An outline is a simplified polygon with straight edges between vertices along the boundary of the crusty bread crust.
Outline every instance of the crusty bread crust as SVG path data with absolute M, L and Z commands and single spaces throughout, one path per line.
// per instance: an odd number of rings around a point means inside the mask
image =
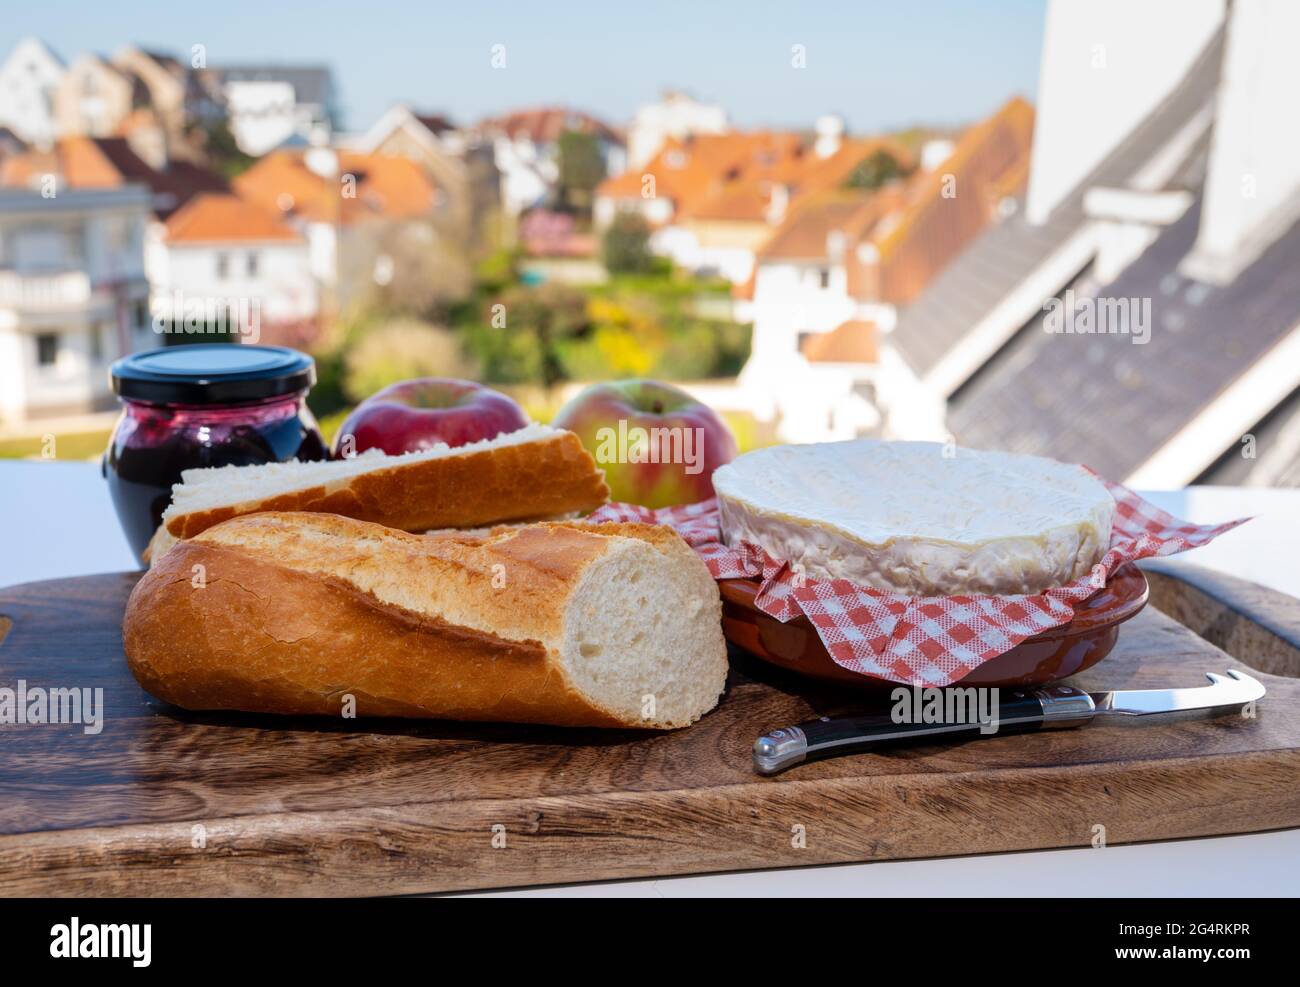
M 234 519 L 175 546 L 138 583 L 129 600 L 123 626 L 125 650 L 132 673 L 150 694 L 186 709 L 226 709 L 285 714 L 343 715 L 345 697 L 354 696 L 356 716 L 424 717 L 602 727 L 656 727 L 664 724 L 630 721 L 596 704 L 571 684 L 558 652 L 568 599 L 584 570 L 622 537 L 647 541 L 666 555 L 699 564 L 689 547 L 670 529 L 638 524 L 542 524 L 496 530 L 484 537 L 461 534 L 412 535 L 376 525 L 328 515 L 263 513 Z M 444 614 L 458 614 L 456 621 L 390 602 L 405 587 L 436 587 Z M 357 585 L 380 586 L 385 600 Z
M 244 514 L 263 511 L 299 511 L 336 514 L 414 532 L 440 528 L 466 528 L 512 521 L 533 520 L 592 510 L 606 502 L 609 494 L 602 472 L 574 432 L 559 431 L 543 439 L 414 463 L 396 463 L 390 468 L 365 473 L 334 484 L 320 485 L 268 498 L 176 516 L 168 520 L 166 527 L 172 537 L 186 540 L 223 521 Z

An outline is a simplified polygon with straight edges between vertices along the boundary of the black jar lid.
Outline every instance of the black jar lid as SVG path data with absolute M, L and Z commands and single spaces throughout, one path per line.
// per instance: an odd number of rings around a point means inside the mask
M 230 344 L 189 344 L 158 348 L 137 352 L 116 361 L 109 370 L 112 390 L 122 398 L 160 404 L 204 405 L 249 402 L 290 394 L 308 389 L 316 381 L 314 360 L 306 354 L 285 347 Z

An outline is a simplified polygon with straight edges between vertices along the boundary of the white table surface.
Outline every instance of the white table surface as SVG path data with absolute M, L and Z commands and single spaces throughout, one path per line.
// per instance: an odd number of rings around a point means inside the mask
M 830 866 L 491 892 L 527 896 L 745 896 L 924 896 L 995 897 L 1003 894 L 1109 896 L 1293 896 L 1300 893 L 1300 828 L 1263 834 L 1149 844 L 1016 853 L 1017 881 L 1013 888 L 1006 883 L 1006 854 Z M 0 542 L 0 585 L 126 569 L 134 566 L 96 463 L 0 461 L 0 517 L 6 518 L 6 534 Z M 1252 514 L 1256 520 L 1181 558 L 1300 596 L 1300 494 L 1300 490 L 1201 487 L 1169 492 L 1144 492 L 1154 503 L 1186 519 L 1203 524 Z M 3 650 L 0 645 L 0 684 L 4 684 Z

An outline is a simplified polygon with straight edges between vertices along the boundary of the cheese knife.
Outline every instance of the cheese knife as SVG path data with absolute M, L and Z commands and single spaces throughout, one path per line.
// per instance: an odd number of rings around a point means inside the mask
M 1206 672 L 1211 685 L 1205 687 L 1088 693 L 1070 686 L 1055 685 L 1039 689 L 993 690 L 997 698 L 996 730 L 991 717 L 983 721 L 943 722 L 897 722 L 890 712 L 851 717 L 826 717 L 765 733 L 753 745 L 753 767 L 758 774 L 772 775 L 804 762 L 867 750 L 881 743 L 926 740 L 939 735 L 972 736 L 1083 726 L 1102 716 L 1139 716 L 1202 709 L 1226 710 L 1243 707 L 1265 695 L 1265 686 L 1247 674 L 1230 669 L 1225 676 Z

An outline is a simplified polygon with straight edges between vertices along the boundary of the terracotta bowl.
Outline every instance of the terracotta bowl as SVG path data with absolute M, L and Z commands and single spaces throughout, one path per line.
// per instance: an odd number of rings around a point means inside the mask
M 1148 584 L 1141 570 L 1129 564 L 1116 573 L 1106 587 L 1077 607 L 1072 622 L 1027 639 L 1011 650 L 987 662 L 960 681 L 962 685 L 1013 687 L 1044 684 L 1060 680 L 1095 665 L 1109 654 L 1117 639 L 1119 625 L 1137 614 L 1148 601 Z M 754 602 L 760 586 L 756 579 L 719 580 L 723 606 L 723 632 L 730 642 L 768 662 L 794 672 L 830 682 L 870 688 L 896 685 L 887 680 L 846 670 L 834 662 L 821 643 L 810 620 L 801 616 L 785 625 L 758 609 Z

